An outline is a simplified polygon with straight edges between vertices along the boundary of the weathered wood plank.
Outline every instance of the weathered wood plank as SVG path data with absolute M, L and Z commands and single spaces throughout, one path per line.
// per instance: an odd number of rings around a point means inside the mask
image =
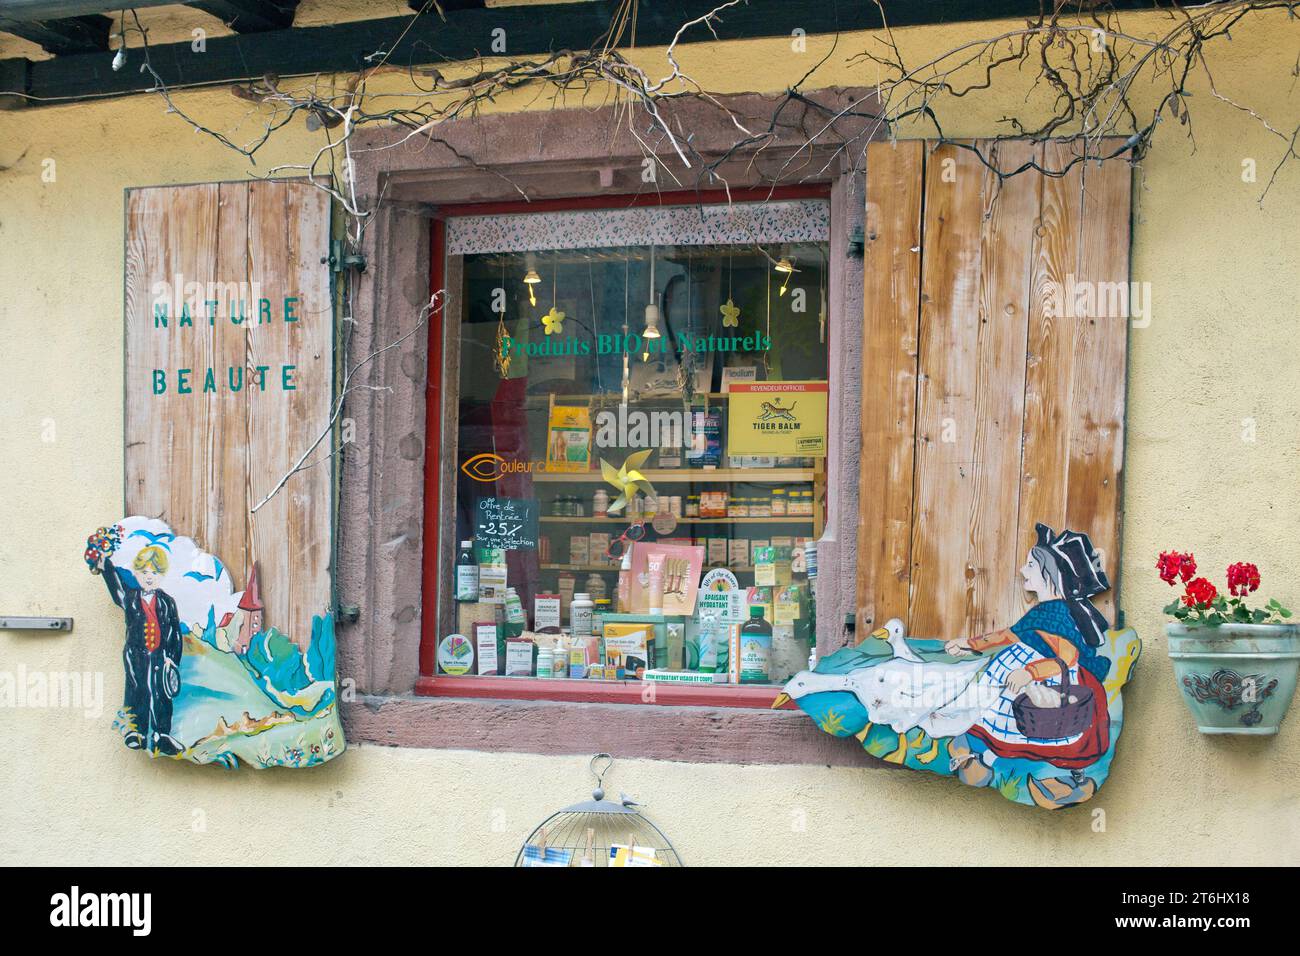
M 960 632 L 971 636 L 1012 625 L 1020 616 L 1018 575 L 1022 546 L 1010 537 L 1017 524 L 1023 425 L 1027 315 L 1034 236 L 1041 177 L 1029 172 L 998 183 L 990 172 L 984 178 L 984 214 L 980 229 L 981 257 L 979 315 L 974 374 L 974 420 L 967 426 L 974 429 L 968 549 L 965 556 L 966 606 Z M 999 169 L 1013 169 L 1035 157 L 1035 148 L 1026 142 L 980 143 Z M 943 560 L 957 560 L 961 555 L 944 555 Z
M 333 373 L 328 272 L 318 261 L 328 246 L 329 210 L 326 194 L 304 183 L 249 183 L 248 243 L 252 272 L 272 301 L 273 321 L 245 325 L 250 380 L 248 398 L 248 501 L 258 504 L 307 449 L 329 420 Z M 331 555 L 330 519 L 332 496 L 329 467 L 318 464 L 331 453 L 331 440 L 326 438 L 310 460 L 318 463 L 294 475 L 281 491 L 251 517 L 251 552 L 261 571 L 268 622 L 292 622 L 292 637 L 306 646 L 312 614 L 324 614 L 330 601 L 329 566 Z M 289 306 L 298 317 L 294 322 L 283 320 Z
M 1016 535 L 1017 547 L 1023 552 L 1034 540 L 1034 526 L 1041 521 L 1059 530 L 1065 520 L 1071 397 L 1075 370 L 1073 324 L 1056 312 L 1056 290 L 1063 288 L 1075 266 L 1078 253 L 1080 198 L 1076 176 L 1041 178 L 1041 196 L 1032 269 L 1025 399 L 1024 443 L 1021 476 L 1021 503 Z M 1047 144 L 1042 158 L 1047 168 L 1060 168 L 1062 157 L 1057 144 Z M 1019 596 L 1021 612 L 1028 609 L 1030 600 L 1022 591 Z
M 862 636 L 891 616 L 906 616 L 911 565 L 911 540 L 920 266 L 923 142 L 905 141 L 893 144 L 871 143 L 867 153 L 867 206 L 862 360 L 863 364 L 857 572 L 858 633 Z
M 1020 513 L 1017 534 L 1022 552 L 1033 540 L 1035 522 L 1087 531 L 1103 554 L 1106 571 L 1113 584 L 1118 582 L 1119 488 L 1122 468 L 1127 319 L 1074 314 L 1073 292 L 1082 283 L 1129 282 L 1129 227 L 1131 172 L 1125 163 L 1108 163 L 1095 166 L 1076 165 L 1063 177 L 1041 177 L 1042 193 L 1031 302 Z M 1072 157 L 1065 145 L 1054 143 L 1045 146 L 1044 166 L 1063 169 Z M 1115 595 L 1113 590 L 1093 601 L 1104 614 L 1113 618 Z
M 216 267 L 218 186 L 207 184 L 176 191 L 136 190 L 129 195 L 126 250 L 126 412 L 125 417 L 126 513 L 158 517 L 199 539 L 207 529 L 201 446 L 207 404 L 201 394 L 180 392 L 177 387 L 179 369 L 207 368 L 213 351 L 205 320 L 191 315 L 193 325 L 182 326 L 175 307 L 187 281 L 206 283 Z M 154 393 L 155 371 L 165 370 L 165 392 Z M 166 302 L 167 317 L 155 319 L 154 305 L 160 298 Z M 195 386 L 191 372 L 187 385 Z M 179 276 L 182 289 L 174 289 Z
M 1082 201 L 1076 280 L 1095 284 L 1094 314 L 1076 319 L 1079 328 L 1075 337 L 1077 369 L 1072 387 L 1066 522 L 1070 527 L 1088 531 L 1101 556 L 1113 589 L 1095 600 L 1098 609 L 1113 621 L 1119 571 L 1120 497 L 1124 447 L 1124 427 L 1128 323 L 1127 300 L 1116 297 L 1119 289 L 1129 289 L 1129 263 L 1131 170 L 1125 162 L 1076 165 Z
M 974 462 L 982 257 L 981 230 L 987 173 L 971 151 L 941 144 L 929 153 L 926 164 L 917 405 L 916 463 L 911 585 L 908 632 L 926 636 L 954 636 L 963 629 L 967 614 L 970 585 L 966 558 L 972 548 L 972 516 L 975 509 Z

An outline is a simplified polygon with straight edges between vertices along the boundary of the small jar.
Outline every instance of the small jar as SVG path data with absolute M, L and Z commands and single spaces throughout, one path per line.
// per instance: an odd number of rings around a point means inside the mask
M 749 516 L 749 499 L 745 497 L 741 497 L 737 496 L 730 499 L 727 509 L 727 516 L 736 518 Z
M 592 513 L 594 517 L 608 517 L 608 508 L 610 501 L 608 493 L 605 489 L 599 488 L 594 492 L 592 502 Z
M 659 500 L 656 496 L 646 495 L 643 504 L 643 514 L 648 518 L 653 518 L 659 511 Z
M 585 580 L 585 585 L 588 593 L 592 599 L 594 604 L 607 599 L 608 595 L 608 586 L 603 576 L 595 572 L 591 572 Z
M 782 488 L 777 488 L 772 491 L 771 495 L 770 504 L 771 516 L 775 517 L 788 515 L 788 497 L 786 489 Z
M 685 517 L 692 518 L 696 518 L 700 517 L 700 495 L 694 494 L 686 496 L 685 509 Z
M 678 518 L 682 517 L 683 502 L 681 496 L 671 496 L 669 500 L 669 514 Z
M 749 512 L 751 517 L 762 517 L 764 518 L 772 516 L 772 506 L 770 497 L 757 497 L 751 499 Z

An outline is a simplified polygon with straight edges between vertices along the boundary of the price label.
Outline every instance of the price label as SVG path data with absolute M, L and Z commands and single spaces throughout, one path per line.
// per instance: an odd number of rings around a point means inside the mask
M 537 504 L 532 500 L 489 497 L 477 499 L 475 507 L 475 537 L 477 546 L 496 548 L 503 550 L 523 550 L 536 548 L 539 534 Z

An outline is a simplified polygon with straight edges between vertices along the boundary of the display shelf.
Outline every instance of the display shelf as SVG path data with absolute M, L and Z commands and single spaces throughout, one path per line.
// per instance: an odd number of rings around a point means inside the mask
M 680 517 L 676 519 L 678 524 L 793 524 L 804 525 L 813 524 L 816 520 L 814 516 L 779 516 L 777 517 L 738 517 L 708 518 Z M 566 516 L 540 516 L 539 521 L 545 523 L 617 524 L 626 525 L 631 522 L 626 517 Z M 649 524 L 653 521 L 653 517 L 648 517 L 644 520 Z
M 642 469 L 641 473 L 651 482 L 676 483 L 742 483 L 813 482 L 817 476 L 814 468 L 772 468 L 722 469 L 685 468 L 681 469 Z M 604 477 L 598 469 L 578 472 L 561 472 L 535 471 L 530 474 L 534 482 L 555 483 L 571 482 L 594 483 L 604 483 Z
M 539 565 L 539 569 L 545 571 L 599 572 L 618 572 L 620 568 L 619 564 L 601 565 L 579 565 L 544 563 Z M 753 566 L 725 566 L 719 565 L 719 567 L 726 567 L 735 573 L 753 573 Z M 704 571 L 712 570 L 715 566 L 706 564 Z
M 557 404 L 596 403 L 610 403 L 621 404 L 623 400 L 621 392 L 607 392 L 584 394 L 546 394 L 526 396 L 525 401 L 531 404 L 548 404 L 553 402 Z M 629 392 L 628 403 L 679 402 L 706 400 L 729 400 L 730 394 L 725 392 L 693 393 L 688 400 L 684 394 L 670 394 L 648 395 Z
M 731 684 L 687 685 L 630 680 L 614 681 L 558 678 L 514 677 L 495 675 L 436 676 L 422 675 L 415 686 L 416 696 L 429 696 L 552 701 L 591 703 L 616 703 L 637 705 L 730 707 L 768 710 L 781 690 L 781 684 Z M 794 709 L 795 705 L 787 700 L 782 709 Z M 647 686 L 654 686 L 654 693 L 646 693 Z

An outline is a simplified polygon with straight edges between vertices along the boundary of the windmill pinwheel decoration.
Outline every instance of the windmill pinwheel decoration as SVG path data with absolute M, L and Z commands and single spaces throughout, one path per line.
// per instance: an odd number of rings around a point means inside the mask
M 653 486 L 640 470 L 651 454 L 651 448 L 633 453 L 628 456 L 622 466 L 617 469 L 605 460 L 601 458 L 601 468 L 604 479 L 619 492 L 618 497 L 608 506 L 608 512 L 615 513 L 622 511 L 639 490 L 643 491 L 649 496 L 656 496 Z

